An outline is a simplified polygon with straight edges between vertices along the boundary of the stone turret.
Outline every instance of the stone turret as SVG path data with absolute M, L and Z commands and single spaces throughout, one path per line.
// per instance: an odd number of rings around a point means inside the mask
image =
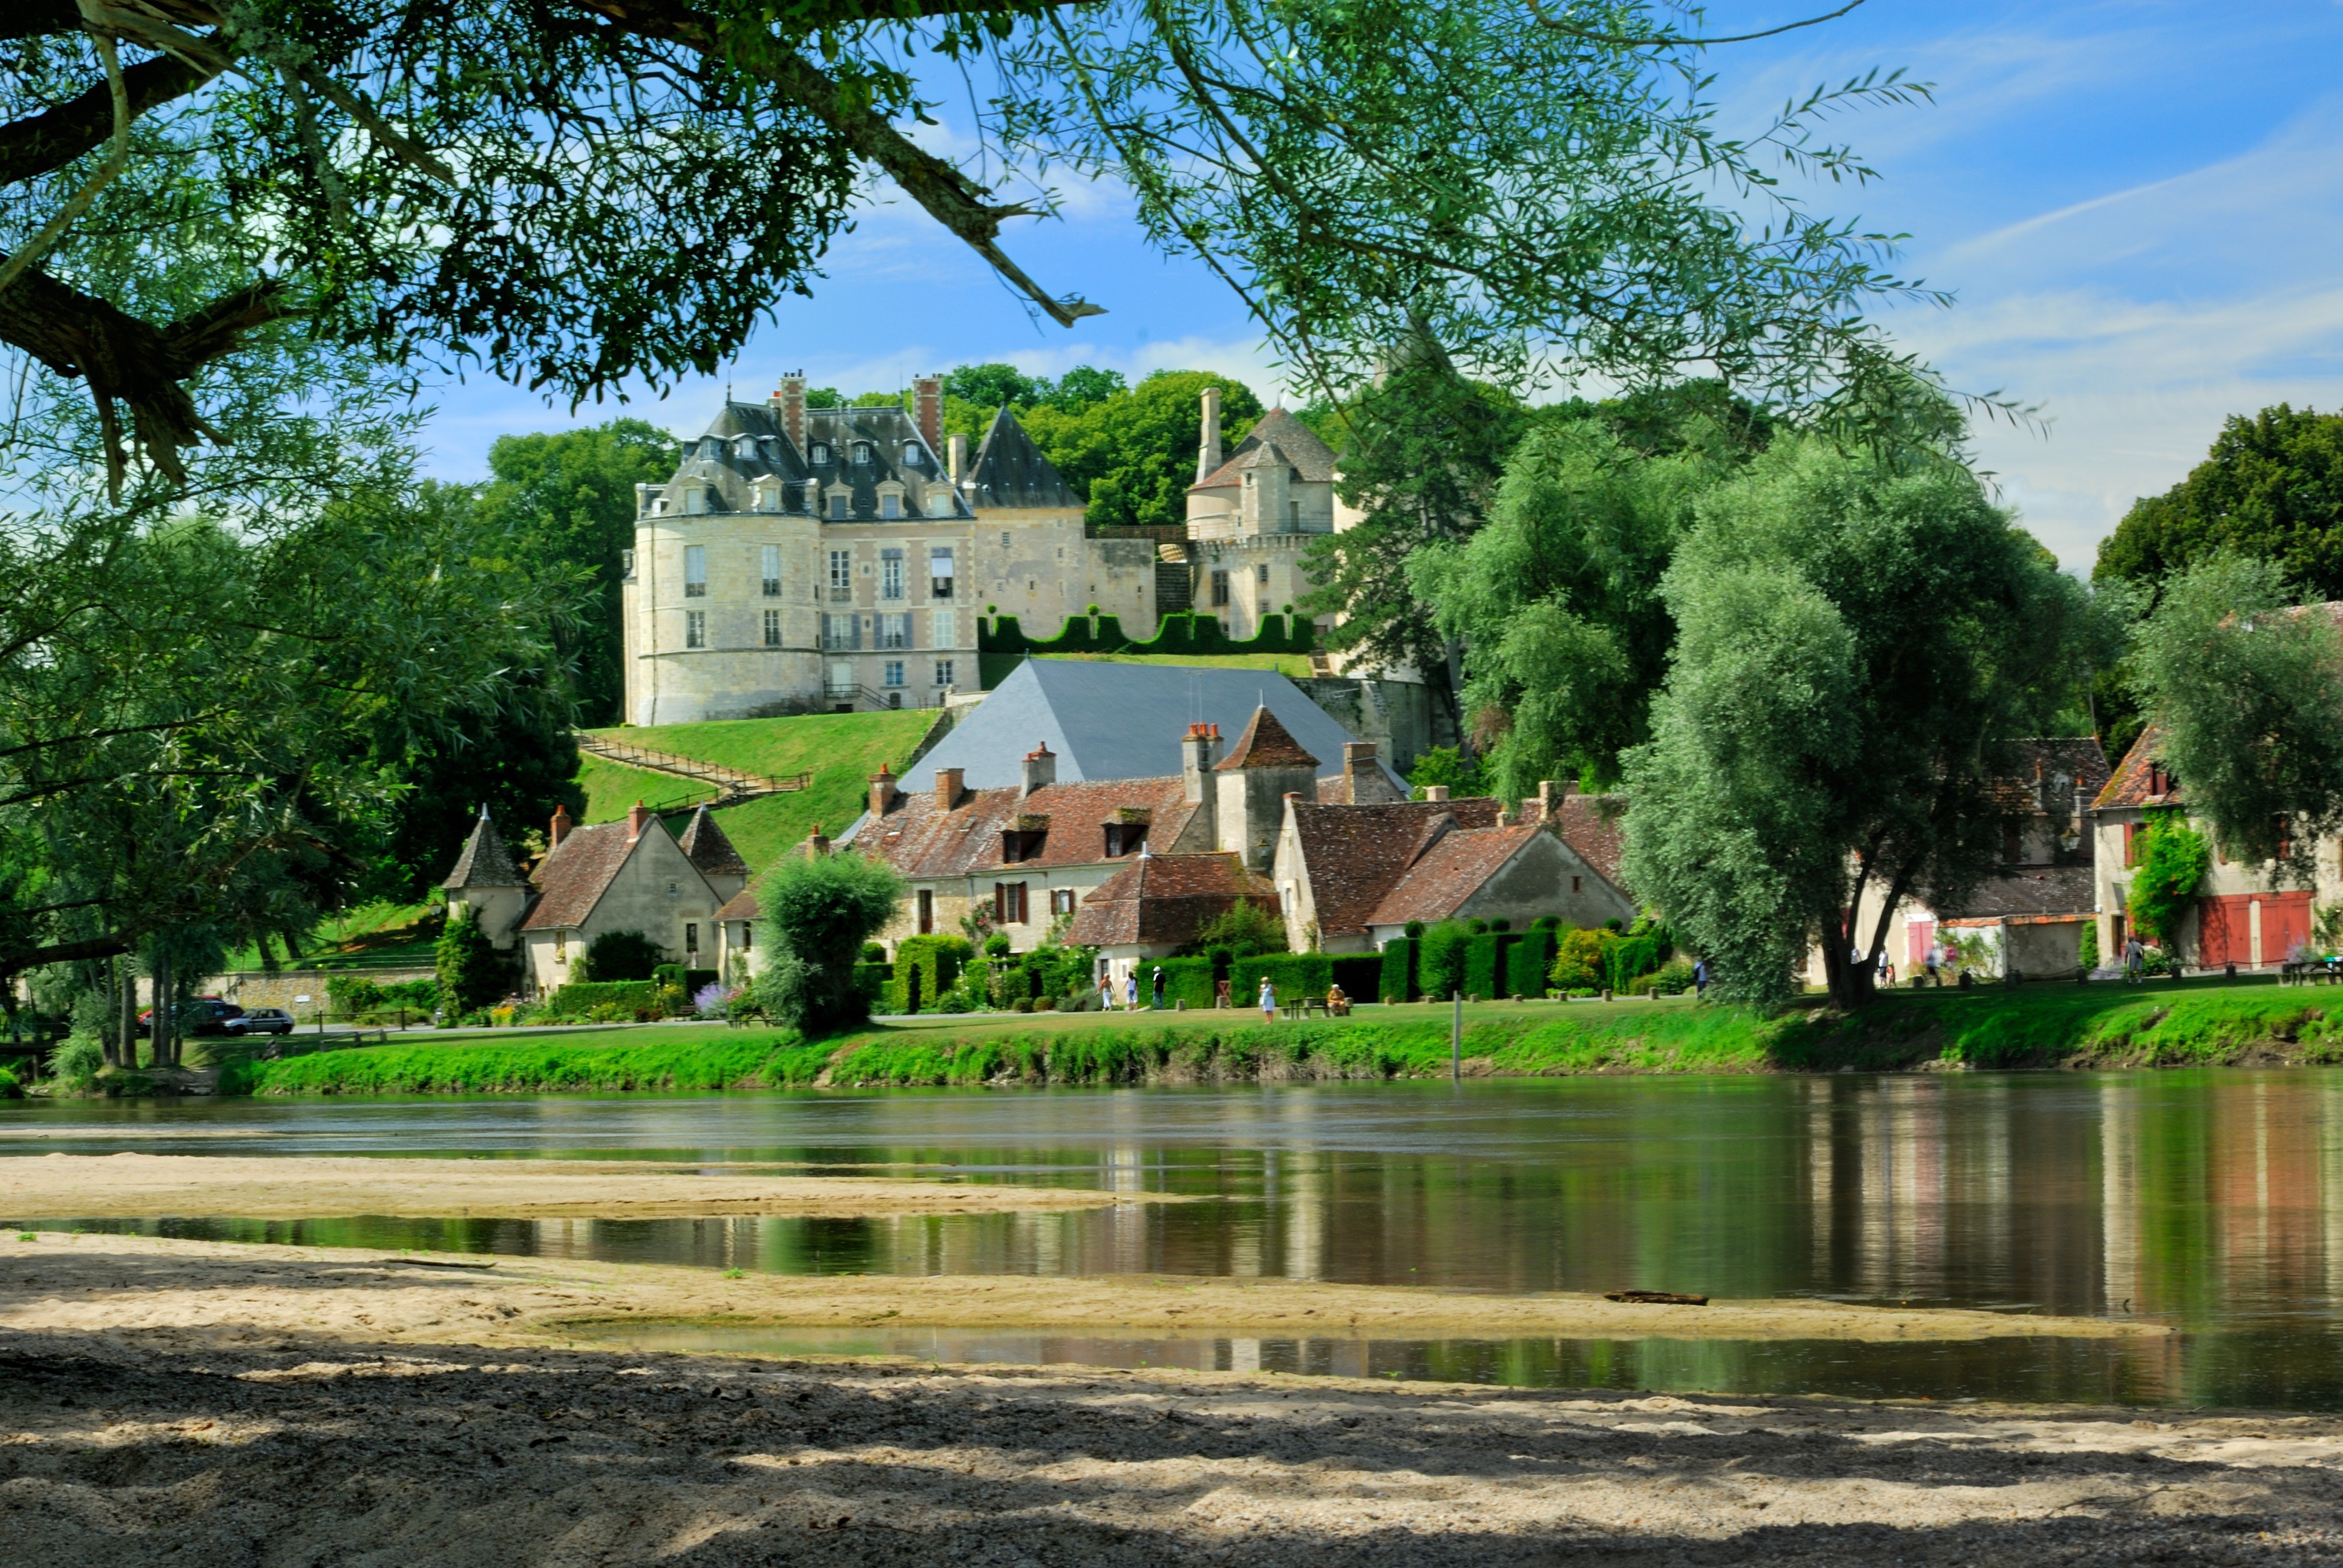
M 1284 812 L 1284 797 L 1290 793 L 1315 799 L 1317 759 L 1301 746 L 1270 709 L 1259 706 L 1233 750 L 1215 767 L 1215 849 L 1240 854 L 1248 868 L 1266 871 L 1271 866 Z
M 749 869 L 705 803 L 696 809 L 678 844 L 714 890 L 719 902 L 729 901 L 747 886 Z
M 528 888 L 484 805 L 450 875 L 441 882 L 451 920 L 467 911 L 498 950 L 509 950 L 528 900 Z

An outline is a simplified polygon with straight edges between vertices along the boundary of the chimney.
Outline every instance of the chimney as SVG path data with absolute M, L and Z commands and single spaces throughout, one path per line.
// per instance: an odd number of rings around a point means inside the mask
M 1347 803 L 1357 804 L 1363 800 L 1359 781 L 1362 775 L 1372 775 L 1375 770 L 1374 765 L 1378 751 L 1376 743 L 1370 741 L 1347 741 L 1343 747 L 1342 774 L 1344 782 L 1343 799 Z
M 1181 743 L 1184 799 L 1192 805 L 1206 800 L 1207 778 L 1218 759 L 1219 738 L 1218 727 L 1192 722 Z
M 802 458 L 806 449 L 806 378 L 800 370 L 783 377 L 779 390 L 773 395 L 772 403 L 778 411 L 783 430 L 798 455 Z
M 1029 797 L 1041 789 L 1056 782 L 1056 758 L 1042 741 L 1023 759 L 1021 799 Z
M 954 434 L 949 439 L 949 471 L 953 485 L 958 487 L 964 484 L 969 469 L 969 440 L 964 435 Z
M 934 781 L 935 809 L 940 812 L 949 812 L 955 808 L 962 789 L 964 775 L 964 769 L 940 769 L 935 771 Z
M 1514 819 L 1513 814 L 1501 807 L 1495 817 L 1495 826 L 1499 828 L 1507 828 L 1514 825 Z
M 890 769 L 882 763 L 880 769 L 870 779 L 869 811 L 874 817 L 882 817 L 892 806 L 898 795 L 895 780 Z
M 914 419 L 921 437 L 932 453 L 943 448 L 941 425 L 941 378 L 933 375 L 917 377 L 913 382 L 913 403 Z
M 1448 786 L 1425 786 L 1425 798 L 1427 801 L 1446 802 L 1450 798 L 1450 790 Z
M 1564 785 L 1554 780 L 1540 780 L 1538 792 L 1536 821 L 1554 823 L 1558 819 L 1561 801 L 1575 789 L 1575 785 Z
M 1221 466 L 1223 460 L 1222 453 L 1221 394 L 1218 387 L 1208 387 L 1202 395 L 1201 440 L 1197 479 L 1200 483 Z
M 572 826 L 572 819 L 567 810 L 566 805 L 557 805 L 557 809 L 551 819 L 548 843 L 548 852 L 558 848 Z
M 638 841 L 653 815 L 646 806 L 639 799 L 629 809 L 628 817 L 628 843 L 631 845 Z
M 830 853 L 831 842 L 823 833 L 820 825 L 816 824 L 811 829 L 807 838 L 799 848 L 804 858 L 810 859 L 819 859 Z

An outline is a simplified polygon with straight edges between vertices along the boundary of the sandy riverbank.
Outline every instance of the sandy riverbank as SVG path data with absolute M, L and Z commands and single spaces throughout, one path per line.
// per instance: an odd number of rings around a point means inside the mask
M 43 1155 L 0 1159 L 0 1218 L 116 1218 L 172 1217 L 329 1218 L 351 1216 L 643 1219 L 749 1215 L 850 1216 L 1052 1211 L 1170 1200 L 1158 1194 L 870 1178 L 754 1174 L 628 1161 L 117 1155 Z
M 172 1563 L 746 1565 L 1306 1563 L 1314 1568 L 1394 1564 L 1926 1563 L 2319 1563 L 2343 1553 L 2343 1420 L 1530 1392 L 1220 1373 L 960 1371 L 701 1358 L 544 1347 L 547 1325 L 625 1292 L 649 1306 L 685 1271 L 507 1262 L 475 1271 L 351 1252 L 57 1235 L 0 1242 L 0 1513 L 12 1560 L 65 1568 Z

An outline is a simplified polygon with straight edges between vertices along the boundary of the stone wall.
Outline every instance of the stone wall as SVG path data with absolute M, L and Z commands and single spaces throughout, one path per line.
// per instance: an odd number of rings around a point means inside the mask
M 247 1009 L 279 1008 L 301 1016 L 326 1004 L 328 981 L 335 978 L 363 978 L 379 984 L 434 979 L 436 971 L 427 967 L 338 971 L 298 970 L 231 972 L 208 980 L 196 994 L 217 996 Z M 142 979 L 141 1001 L 143 1006 L 150 1000 Z
M 1456 744 L 1456 739 L 1444 709 L 1423 683 L 1385 678 L 1312 677 L 1295 682 L 1311 699 L 1358 739 L 1376 742 L 1381 759 L 1404 777 L 1420 755 L 1433 746 Z

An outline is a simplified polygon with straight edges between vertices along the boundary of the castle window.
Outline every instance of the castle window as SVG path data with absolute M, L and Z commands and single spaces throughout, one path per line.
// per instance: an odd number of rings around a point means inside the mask
M 840 660 L 829 663 L 826 678 L 826 695 L 833 699 L 850 699 L 855 695 L 856 688 L 853 666 L 850 662 Z
M 689 953 L 696 953 L 699 949 L 699 925 L 695 922 L 685 922 L 685 950 Z
M 1216 568 L 1210 573 L 1210 586 L 1211 604 L 1216 608 L 1228 606 L 1231 601 L 1230 574 L 1227 569 Z
M 707 597 L 707 576 L 706 548 L 701 546 L 689 546 L 684 552 L 684 593 L 687 598 Z
M 929 491 L 926 507 L 926 514 L 932 518 L 949 518 L 952 512 L 951 492 L 946 487 L 940 486 Z
M 831 460 L 830 448 L 827 443 L 816 441 L 810 445 L 809 456 L 809 462 L 814 465 L 828 465 Z
M 937 659 L 934 664 L 934 684 L 940 687 L 947 687 L 955 684 L 954 661 L 948 658 Z
M 855 650 L 860 648 L 860 618 L 853 613 L 841 614 L 825 613 L 822 617 L 822 638 L 825 650 Z
M 908 465 L 917 466 L 922 463 L 923 457 L 922 449 L 917 442 L 906 444 L 903 450 L 903 460 Z
M 837 491 L 830 494 L 829 516 L 834 520 L 843 520 L 849 517 L 850 499 L 849 494 L 843 491 Z
M 762 617 L 763 646 L 769 648 L 779 648 L 782 643 L 781 624 L 781 613 L 778 610 L 765 610 Z
M 1300 499 L 1289 499 L 1289 520 L 1290 531 L 1301 531 L 1302 526 Z
M 686 613 L 686 648 L 702 648 L 706 647 L 706 612 L 694 610 Z
M 870 443 L 862 441 L 853 443 L 852 451 L 853 462 L 859 466 L 868 466 L 872 462 L 873 449 Z
M 1025 924 L 1027 920 L 1027 885 L 1023 883 L 997 883 L 994 889 L 994 913 L 996 924 Z
M 621 559 L 622 576 L 628 580 L 633 580 L 635 570 L 635 551 L 631 549 L 625 549 L 620 552 Z
M 761 548 L 761 584 L 763 597 L 779 597 L 781 592 L 781 553 L 779 546 L 769 545 Z
M 877 647 L 885 649 L 903 649 L 911 646 L 910 616 L 908 612 L 879 615 L 876 618 Z
M 950 609 L 930 611 L 930 647 L 940 648 L 949 648 L 957 645 L 956 611 Z
M 930 598 L 948 599 L 953 597 L 955 568 L 954 552 L 950 547 L 941 546 L 930 548 Z
M 900 689 L 905 687 L 905 663 L 901 660 L 889 660 L 884 665 L 883 685 L 890 689 Z
M 901 501 L 900 496 L 890 492 L 882 495 L 880 499 L 880 517 L 890 519 L 899 518 L 902 515 Z
M 829 552 L 829 571 L 830 597 L 833 602 L 849 602 L 851 597 L 851 557 L 850 551 L 835 549 Z
M 890 600 L 901 600 L 905 596 L 904 551 L 900 548 L 886 548 L 881 551 L 881 598 Z
M 1107 858 L 1120 858 L 1135 852 L 1143 846 L 1148 829 L 1147 824 L 1110 822 L 1104 825 L 1104 853 Z
M 1256 569 L 1257 575 L 1256 579 L 1259 584 L 1265 586 L 1270 582 L 1270 566 L 1266 563 L 1260 563 Z

